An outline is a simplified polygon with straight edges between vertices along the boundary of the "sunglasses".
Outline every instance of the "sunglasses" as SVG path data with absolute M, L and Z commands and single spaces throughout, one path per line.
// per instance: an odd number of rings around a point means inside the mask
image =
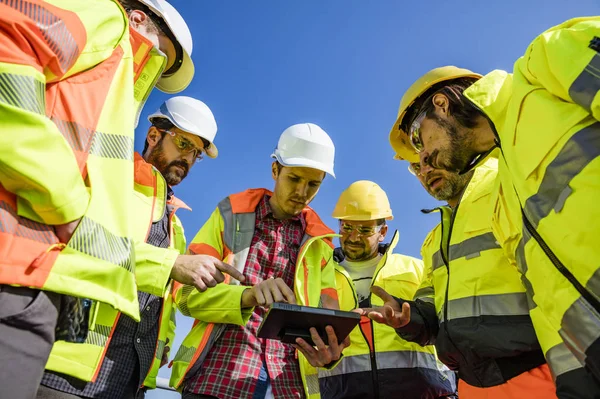
M 197 162 L 200 162 L 203 158 L 203 152 L 205 151 L 205 147 L 200 148 L 196 146 L 193 142 L 189 140 L 182 135 L 176 132 L 166 129 L 156 128 L 160 131 L 168 134 L 172 137 L 172 141 L 177 148 L 180 153 L 185 155 L 186 154 L 193 153 Z M 205 141 L 206 140 L 202 139 L 204 145 L 206 145 Z
M 367 237 L 371 236 L 377 233 L 382 229 L 383 225 L 368 226 L 356 225 L 348 224 L 340 221 L 340 231 L 342 235 L 351 235 L 353 231 L 356 231 L 358 236 L 362 236 Z

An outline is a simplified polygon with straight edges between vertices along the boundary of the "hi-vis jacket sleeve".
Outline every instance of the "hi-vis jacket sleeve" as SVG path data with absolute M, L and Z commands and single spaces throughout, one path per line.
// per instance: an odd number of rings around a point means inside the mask
M 324 260 L 321 272 L 321 303 L 322 307 L 339 310 L 340 309 L 335 279 L 335 266 L 336 264 L 333 258 L 333 252 L 332 250 L 329 259 Z
M 539 85 L 563 100 L 576 103 L 586 109 L 596 120 L 600 120 L 600 74 L 600 16 L 571 19 L 544 32 L 531 43 L 524 56 L 517 62 L 516 67 L 531 83 Z
M 439 330 L 439 326 L 435 306 L 435 293 L 433 285 L 433 269 L 431 261 L 431 257 L 426 249 L 433 244 L 433 232 L 426 237 L 423 245 L 421 253 L 423 257 L 423 273 L 424 277 L 419 287 L 414 295 L 414 301 L 407 298 L 395 298 L 401 307 L 404 302 L 408 302 L 411 307 L 410 322 L 404 327 L 396 329 L 397 334 L 403 339 L 407 341 L 414 342 L 422 346 L 434 344 Z
M 77 60 L 87 41 L 85 28 L 76 14 L 43 1 L 26 1 L 0 2 L 0 126 L 0 185 L 17 196 L 18 210 L 19 215 L 35 221 L 47 224 L 63 224 L 77 219 L 84 215 L 90 198 L 72 150 L 55 125 L 46 115 L 46 108 L 54 104 L 46 104 L 46 84 L 61 80 Z
M 180 253 L 178 250 L 169 248 L 159 248 L 143 242 L 135 242 L 136 263 L 135 274 L 138 290 L 160 297 L 164 296 L 173 266 Z
M 244 286 L 227 284 L 228 280 L 202 292 L 191 286 L 179 286 L 175 292 L 175 301 L 181 313 L 203 322 L 233 324 L 242 326 L 246 324 L 252 314 L 253 308 L 241 309 L 241 303 L 242 293 L 250 287 Z M 224 248 L 222 237 L 224 223 L 221 215 L 217 207 L 189 245 L 188 253 L 209 255 L 225 261 L 230 252 Z

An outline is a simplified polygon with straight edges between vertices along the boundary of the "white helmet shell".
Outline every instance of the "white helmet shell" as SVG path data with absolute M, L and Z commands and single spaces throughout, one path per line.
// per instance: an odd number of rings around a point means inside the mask
M 192 81 L 195 72 L 195 68 L 191 58 L 193 47 L 193 42 L 192 35 L 189 28 L 181 14 L 170 4 L 164 0 L 137 0 L 141 3 L 145 5 L 160 18 L 164 21 L 177 41 L 181 45 L 183 52 L 183 59 L 175 62 L 182 62 L 180 68 L 172 75 L 161 77 L 157 83 L 156 87 L 163 92 L 171 94 L 180 92 L 186 88 Z
M 276 159 L 281 165 L 291 167 L 307 167 L 317 169 L 325 172 L 335 178 L 334 169 L 335 146 L 327 133 L 317 125 L 310 123 L 303 123 L 291 126 L 282 133 L 279 139 L 277 147 L 271 156 Z
M 215 159 L 219 153 L 214 143 L 217 131 L 217 125 L 213 114 L 209 107 L 201 101 L 187 96 L 177 96 L 169 99 L 162 104 L 159 109 L 147 118 L 151 123 L 154 118 L 167 118 L 173 125 L 186 132 L 200 137 L 210 142 L 210 146 L 205 149 L 208 156 Z

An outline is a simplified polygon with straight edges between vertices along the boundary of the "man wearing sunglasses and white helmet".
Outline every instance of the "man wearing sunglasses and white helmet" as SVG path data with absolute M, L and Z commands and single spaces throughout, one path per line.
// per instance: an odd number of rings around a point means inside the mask
M 57 342 L 51 353 L 37 398 L 142 398 L 147 389 L 155 388 L 158 370 L 168 360 L 169 344 L 173 342 L 175 330 L 175 312 L 172 295 L 174 280 L 191 285 L 202 291 L 224 280 L 223 271 L 237 278 L 244 278 L 234 268 L 209 255 L 183 255 L 186 245 L 183 227 L 174 212 L 181 208 L 190 209 L 174 196 L 173 188 L 184 180 L 192 166 L 206 154 L 213 159 L 218 155 L 214 140 L 218 129 L 212 111 L 202 101 L 182 96 L 169 99 L 155 112 L 149 116 L 150 125 L 142 154 L 135 153 L 135 194 L 133 216 L 143 235 L 141 239 L 146 244 L 136 246 L 136 257 L 144 264 L 136 270 L 141 319 L 140 323 L 104 304 L 99 304 L 95 325 L 90 330 L 89 339 L 83 343 Z
M 257 337 L 257 330 L 269 306 L 275 302 L 295 303 L 308 306 L 338 308 L 337 293 L 335 289 L 332 238 L 334 234 L 308 205 L 316 195 L 326 174 L 334 176 L 334 146 L 332 140 L 319 126 L 309 123 L 292 125 L 282 133 L 273 155 L 275 160 L 271 165 L 271 174 L 275 184 L 273 191 L 261 188 L 230 195 L 221 202 L 190 244 L 189 250 L 194 253 L 210 255 L 232 263 L 246 278 L 245 284 L 230 280 L 204 292 L 185 286 L 174 294 L 181 313 L 196 318 L 197 322 L 182 344 L 173 361 L 171 385 L 182 391 L 184 398 L 254 399 L 277 398 L 305 398 L 319 393 L 316 371 L 307 374 L 306 361 L 313 366 L 333 366 L 348 343 L 338 341 L 332 328 L 328 328 L 328 347 L 312 328 L 313 347 L 300 338 L 292 345 Z
M 89 328 L 95 325 L 95 310 L 100 302 L 111 306 L 136 320 L 140 318 L 136 281 L 136 266 L 141 265 L 137 252 L 136 227 L 132 222 L 134 176 L 133 153 L 134 131 L 142 106 L 155 85 L 164 92 L 175 93 L 187 87 L 194 75 L 191 34 L 181 15 L 165 0 L 106 0 L 84 1 L 58 0 L 0 1 L 0 79 L 1 83 L 0 108 L 2 130 L 13 134 L 2 134 L 0 140 L 0 322 L 1 395 L 13 398 L 34 398 L 53 342 L 84 342 Z

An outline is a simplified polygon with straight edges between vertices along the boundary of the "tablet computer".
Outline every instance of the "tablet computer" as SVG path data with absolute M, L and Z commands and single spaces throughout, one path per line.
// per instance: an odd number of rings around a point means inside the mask
M 273 303 L 264 318 L 258 330 L 258 337 L 278 340 L 282 342 L 291 344 L 296 343 L 296 338 L 302 338 L 310 344 L 315 346 L 310 334 L 310 328 L 314 327 L 325 343 L 328 344 L 328 338 L 325 327 L 329 325 L 333 327 L 339 342 L 343 341 L 358 324 L 361 317 L 358 313 L 322 308 L 310 307 L 284 303 Z

